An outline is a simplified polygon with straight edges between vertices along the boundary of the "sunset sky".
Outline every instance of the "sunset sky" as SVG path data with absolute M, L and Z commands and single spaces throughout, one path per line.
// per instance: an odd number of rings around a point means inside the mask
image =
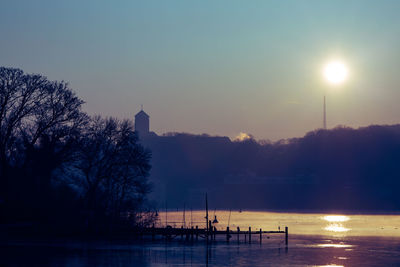
M 0 65 L 20 68 L 29 73 L 40 73 L 52 80 L 65 80 L 86 101 L 85 110 L 92 114 L 132 119 L 142 104 L 151 118 L 151 129 L 159 134 L 172 131 L 221 135 L 233 137 L 242 132 L 253 134 L 256 138 L 273 140 L 301 136 L 311 130 L 322 127 L 323 95 L 327 96 L 327 119 L 329 128 L 339 125 L 357 127 L 372 124 L 394 124 L 400 122 L 400 1 L 351 0 L 335 1 L 308 0 L 276 1 L 84 1 L 73 0 L 62 1 L 1 0 L 0 31 Z M 324 78 L 322 72 L 325 64 L 332 60 L 342 60 L 349 69 L 348 79 L 340 86 L 331 86 Z

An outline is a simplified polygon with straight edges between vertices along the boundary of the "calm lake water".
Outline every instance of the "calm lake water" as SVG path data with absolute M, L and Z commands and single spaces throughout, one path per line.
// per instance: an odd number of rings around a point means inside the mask
M 261 212 L 257 211 L 215 211 L 211 210 L 208 215 L 212 221 L 216 215 L 218 222 L 217 229 L 226 229 L 229 220 L 230 230 L 234 230 L 238 227 L 245 231 L 250 225 L 253 230 L 278 230 L 279 228 L 283 231 L 285 226 L 288 226 L 290 234 L 307 235 L 323 235 L 339 237 L 354 236 L 400 237 L 400 214 L 394 215 L 346 215 L 342 214 L 296 213 Z M 169 226 L 180 227 L 185 221 L 185 226 L 189 227 L 197 225 L 203 228 L 205 227 L 205 211 L 185 211 L 185 217 L 183 211 L 166 212 L 160 212 L 158 225 L 165 225 L 166 220 Z
M 259 235 L 253 235 L 251 244 L 242 236 L 238 239 L 235 234 L 228 243 L 222 235 L 215 242 L 208 244 L 201 239 L 197 242 L 186 241 L 177 236 L 173 241 L 158 240 L 98 242 L 82 242 L 70 241 L 53 243 L 44 240 L 26 241 L 16 241 L 11 244 L 3 244 L 0 249 L 0 266 L 155 266 L 292 266 L 400 266 L 400 215 L 362 215 L 279 213 L 246 211 L 241 212 L 235 211 L 212 211 L 208 214 L 212 220 L 216 214 L 218 222 L 217 229 L 225 229 L 229 221 L 230 229 L 235 230 L 237 226 L 244 230 L 251 226 L 253 230 L 279 230 L 283 230 L 285 226 L 289 226 L 289 245 L 286 249 L 283 234 L 264 235 L 260 243 Z M 186 211 L 184 220 L 183 211 L 176 212 L 160 213 L 159 225 L 165 225 L 166 220 L 169 225 L 178 227 L 184 224 L 188 227 L 194 226 L 205 227 L 204 211 Z

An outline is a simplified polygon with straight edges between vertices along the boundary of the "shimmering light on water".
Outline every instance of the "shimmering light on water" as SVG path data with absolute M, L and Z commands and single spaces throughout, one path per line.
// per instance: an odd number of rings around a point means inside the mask
M 350 229 L 344 227 L 343 225 L 339 224 L 330 224 L 324 228 L 325 230 L 335 232 L 346 232 L 350 230 Z
M 324 247 L 328 248 L 326 247 L 339 248 L 348 248 L 353 247 L 352 245 L 344 244 L 319 244 L 316 246 L 320 247 Z
M 349 220 L 349 217 L 348 216 L 338 215 L 326 215 L 328 216 L 324 216 L 323 219 L 329 222 L 344 222 Z
M 345 233 L 351 230 L 351 229 L 345 227 L 343 224 L 344 223 L 350 220 L 351 219 L 347 216 L 341 215 L 327 215 L 323 217 L 323 221 L 324 220 L 330 223 L 328 225 L 324 227 L 324 230 L 337 233 Z

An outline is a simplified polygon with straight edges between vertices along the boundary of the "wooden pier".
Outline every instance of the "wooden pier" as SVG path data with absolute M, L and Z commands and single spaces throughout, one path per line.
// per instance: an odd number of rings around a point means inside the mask
M 207 194 L 205 194 L 205 224 L 206 228 L 199 228 L 198 226 L 187 228 L 185 221 L 185 203 L 184 205 L 182 226 L 178 228 L 168 225 L 167 215 L 168 213 L 167 206 L 165 217 L 166 227 L 156 227 L 153 223 L 153 227 L 143 228 L 140 234 L 143 235 L 151 235 L 153 240 L 157 236 L 161 236 L 168 240 L 170 240 L 179 237 L 188 241 L 199 240 L 199 237 L 207 241 L 215 241 L 217 236 L 226 236 L 226 242 L 230 242 L 230 240 L 235 234 L 239 243 L 240 241 L 240 236 L 244 236 L 245 243 L 252 243 L 252 236 L 259 236 L 259 242 L 261 243 L 263 238 L 263 234 L 285 234 L 285 244 L 287 249 L 288 243 L 288 227 L 286 226 L 284 231 L 274 231 L 263 231 L 261 228 L 257 231 L 252 231 L 251 226 L 246 230 L 241 230 L 238 226 L 236 230 L 231 230 L 229 226 L 230 219 L 230 215 L 229 213 L 228 225 L 225 230 L 218 230 L 209 218 L 208 201 Z M 217 219 L 214 212 L 214 222 L 218 223 Z
M 252 236 L 259 236 L 259 242 L 261 242 L 264 234 L 285 234 L 285 245 L 288 246 L 288 227 L 285 227 L 285 231 L 263 231 L 261 228 L 257 231 L 252 231 L 250 226 L 248 230 L 241 230 L 238 226 L 236 230 L 232 230 L 228 227 L 224 230 L 217 230 L 215 226 L 212 226 L 211 221 L 209 221 L 208 229 L 202 229 L 197 226 L 196 227 L 186 228 L 183 227 L 179 228 L 174 228 L 170 226 L 160 228 L 155 226 L 147 228 L 142 229 L 140 234 L 150 236 L 154 239 L 158 236 L 170 240 L 175 238 L 179 238 L 189 241 L 199 240 L 199 238 L 208 241 L 215 241 L 217 236 L 225 236 L 228 243 L 235 234 L 238 242 L 240 240 L 240 236 L 244 236 L 244 241 L 250 243 L 252 242 Z

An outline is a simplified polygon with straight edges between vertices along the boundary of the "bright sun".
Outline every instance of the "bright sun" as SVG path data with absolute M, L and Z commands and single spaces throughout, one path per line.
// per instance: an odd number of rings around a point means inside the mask
M 327 81 L 333 84 L 340 84 L 345 81 L 348 75 L 348 70 L 347 66 L 343 63 L 339 61 L 334 61 L 329 63 L 324 67 L 323 74 Z

